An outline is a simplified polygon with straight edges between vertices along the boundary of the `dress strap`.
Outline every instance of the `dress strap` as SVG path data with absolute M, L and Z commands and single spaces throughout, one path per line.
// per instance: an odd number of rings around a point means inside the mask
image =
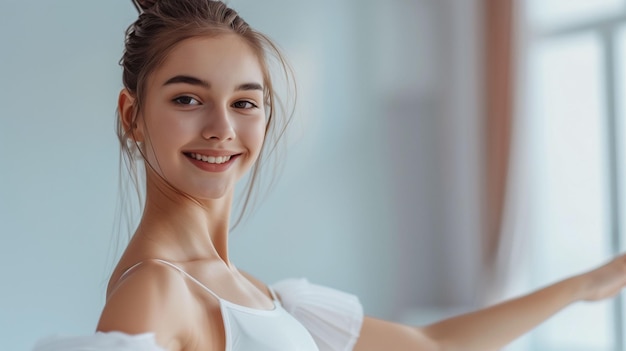
M 170 262 L 164 260 L 158 259 L 152 259 L 149 261 L 155 261 L 166 265 L 178 271 L 185 276 L 198 285 L 218 300 L 223 300 L 219 296 L 206 286 L 198 280 L 178 266 Z M 140 261 L 129 268 L 123 272 L 118 281 L 119 282 L 132 271 L 134 270 L 146 261 Z M 273 296 L 273 291 L 272 294 Z
M 274 290 L 271 286 L 268 285 L 267 288 L 274 302 L 279 303 L 280 305 L 280 301 L 277 296 Z

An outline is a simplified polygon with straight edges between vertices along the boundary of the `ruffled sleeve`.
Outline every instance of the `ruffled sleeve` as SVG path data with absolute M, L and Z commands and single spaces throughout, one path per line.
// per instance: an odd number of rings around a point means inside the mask
M 312 335 L 320 351 L 348 351 L 352 350 L 359 336 L 363 320 L 363 308 L 356 296 L 333 289 L 309 283 L 306 279 L 290 279 L 276 283 L 270 287 L 278 294 L 284 308 L 302 324 Z
M 66 337 L 55 336 L 39 340 L 32 351 L 166 351 L 157 344 L 154 333 L 148 333 L 133 335 L 117 332 L 98 332 L 88 336 Z

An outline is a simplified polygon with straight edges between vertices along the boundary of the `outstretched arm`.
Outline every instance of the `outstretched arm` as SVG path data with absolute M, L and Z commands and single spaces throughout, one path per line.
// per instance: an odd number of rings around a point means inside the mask
M 414 328 L 369 318 L 365 319 L 355 351 L 366 351 L 382 349 L 393 345 L 394 350 L 450 351 L 454 350 L 473 351 L 497 350 L 530 330 L 567 306 L 578 301 L 595 301 L 615 296 L 626 284 L 626 255 L 623 255 L 596 269 L 564 280 L 527 295 L 481 310 L 445 320 L 422 328 Z

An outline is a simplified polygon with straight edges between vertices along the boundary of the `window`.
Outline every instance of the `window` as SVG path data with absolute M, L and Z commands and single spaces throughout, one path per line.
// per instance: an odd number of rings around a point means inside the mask
M 626 155 L 626 31 L 626 0 L 528 0 L 520 2 L 520 21 L 524 38 L 520 71 L 522 112 L 519 116 L 518 138 L 525 149 L 524 174 L 528 177 L 529 207 L 526 226 L 530 234 L 528 279 L 525 290 L 534 289 L 569 275 L 578 273 L 602 263 L 625 248 L 626 236 L 621 228 L 626 228 L 626 205 L 626 181 L 626 162 L 622 161 Z M 579 303 L 559 314 L 513 345 L 510 350 L 547 351 L 625 351 L 623 329 L 624 311 L 621 297 L 613 301 L 590 304 Z

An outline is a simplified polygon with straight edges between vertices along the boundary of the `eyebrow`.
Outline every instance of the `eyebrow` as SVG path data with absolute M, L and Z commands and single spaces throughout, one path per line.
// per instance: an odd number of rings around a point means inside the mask
M 208 81 L 197 78 L 192 76 L 182 75 L 178 75 L 169 79 L 163 84 L 164 86 L 172 84 L 186 84 L 198 86 L 208 89 L 210 89 L 211 85 Z M 249 83 L 245 83 L 240 85 L 235 88 L 235 91 L 264 90 L 261 84 L 254 82 Z
M 234 90 L 238 91 L 243 90 L 261 90 L 262 92 L 263 88 L 262 85 L 258 83 L 245 83 L 240 85 Z
M 200 86 L 205 88 L 210 89 L 210 83 L 204 80 L 195 77 L 183 75 L 178 75 L 169 79 L 163 84 L 164 86 L 172 84 L 178 84 L 180 83 L 193 85 Z

